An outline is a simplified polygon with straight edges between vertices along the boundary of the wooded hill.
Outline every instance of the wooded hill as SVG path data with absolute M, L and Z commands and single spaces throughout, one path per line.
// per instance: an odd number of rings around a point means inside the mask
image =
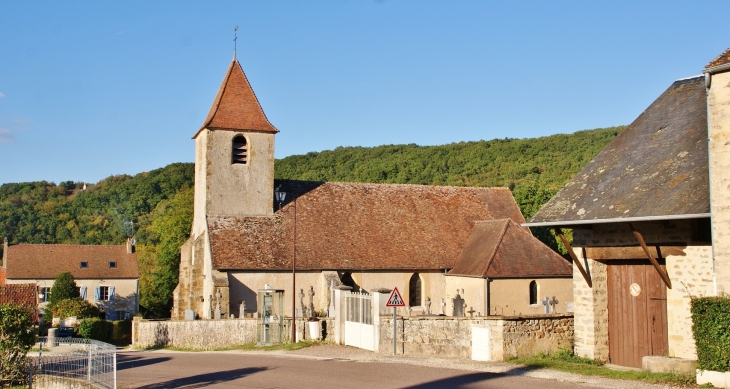
M 11 244 L 29 243 L 124 244 L 127 237 L 135 235 L 141 275 L 141 305 L 153 316 L 169 316 L 171 293 L 177 283 L 180 245 L 187 239 L 192 221 L 193 187 L 193 163 L 175 163 L 163 168 L 131 176 L 127 175 L 111 176 L 83 190 L 83 183 L 69 181 L 56 184 L 49 182 L 8 183 L 0 186 L 0 237 L 8 237 Z M 369 148 L 359 147 L 340 147 L 334 150 L 287 157 L 275 162 L 275 177 L 284 179 L 467 186 L 483 187 L 506 186 L 510 188 L 527 219 L 591 159 L 622 131 L 623 126 L 529 139 L 497 139 L 488 141 L 462 142 L 440 146 L 390 145 Z M 560 249 L 555 240 L 546 230 L 535 230 L 536 235 L 556 249 Z

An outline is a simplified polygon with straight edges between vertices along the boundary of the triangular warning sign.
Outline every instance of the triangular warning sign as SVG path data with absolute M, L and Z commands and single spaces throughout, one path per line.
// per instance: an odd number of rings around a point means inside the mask
M 386 306 L 388 307 L 392 307 L 405 306 L 405 305 L 404 301 L 396 286 L 392 292 L 390 296 L 387 301 Z

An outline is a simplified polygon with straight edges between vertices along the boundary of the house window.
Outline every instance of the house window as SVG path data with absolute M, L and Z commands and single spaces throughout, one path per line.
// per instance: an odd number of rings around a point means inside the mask
M 88 268 L 88 262 L 84 261 L 81 261 L 80 264 L 80 268 Z
M 534 280 L 530 282 L 529 287 L 529 301 L 530 305 L 537 305 L 538 303 L 538 287 L 537 283 Z
M 421 281 L 419 273 L 414 273 L 410 279 L 409 284 L 409 306 L 421 306 Z
M 247 164 L 247 141 L 245 137 L 240 135 L 233 138 L 232 149 L 232 164 Z
M 97 286 L 95 290 L 95 301 L 110 301 L 114 300 L 114 286 Z
M 129 318 L 128 313 L 127 311 L 115 311 L 115 320 L 125 320 Z
M 117 262 L 113 261 L 108 262 L 109 268 L 117 268 Z
M 39 299 L 41 303 L 48 302 L 50 295 L 51 288 L 49 287 L 39 287 Z

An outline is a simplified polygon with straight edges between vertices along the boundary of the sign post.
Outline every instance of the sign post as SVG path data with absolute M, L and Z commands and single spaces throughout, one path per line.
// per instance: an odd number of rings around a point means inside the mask
M 397 341 L 396 343 L 397 334 L 397 326 L 396 315 L 397 307 L 401 307 L 405 306 L 404 301 L 396 286 L 387 300 L 386 307 L 393 307 L 393 355 L 396 355 Z

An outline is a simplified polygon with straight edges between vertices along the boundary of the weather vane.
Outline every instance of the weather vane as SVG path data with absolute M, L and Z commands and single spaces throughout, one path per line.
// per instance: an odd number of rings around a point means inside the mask
M 237 46 L 236 48 L 237 40 L 237 36 L 236 31 L 237 33 L 238 25 L 234 26 L 234 37 L 233 42 L 234 40 L 234 60 L 236 60 L 236 52 Z

